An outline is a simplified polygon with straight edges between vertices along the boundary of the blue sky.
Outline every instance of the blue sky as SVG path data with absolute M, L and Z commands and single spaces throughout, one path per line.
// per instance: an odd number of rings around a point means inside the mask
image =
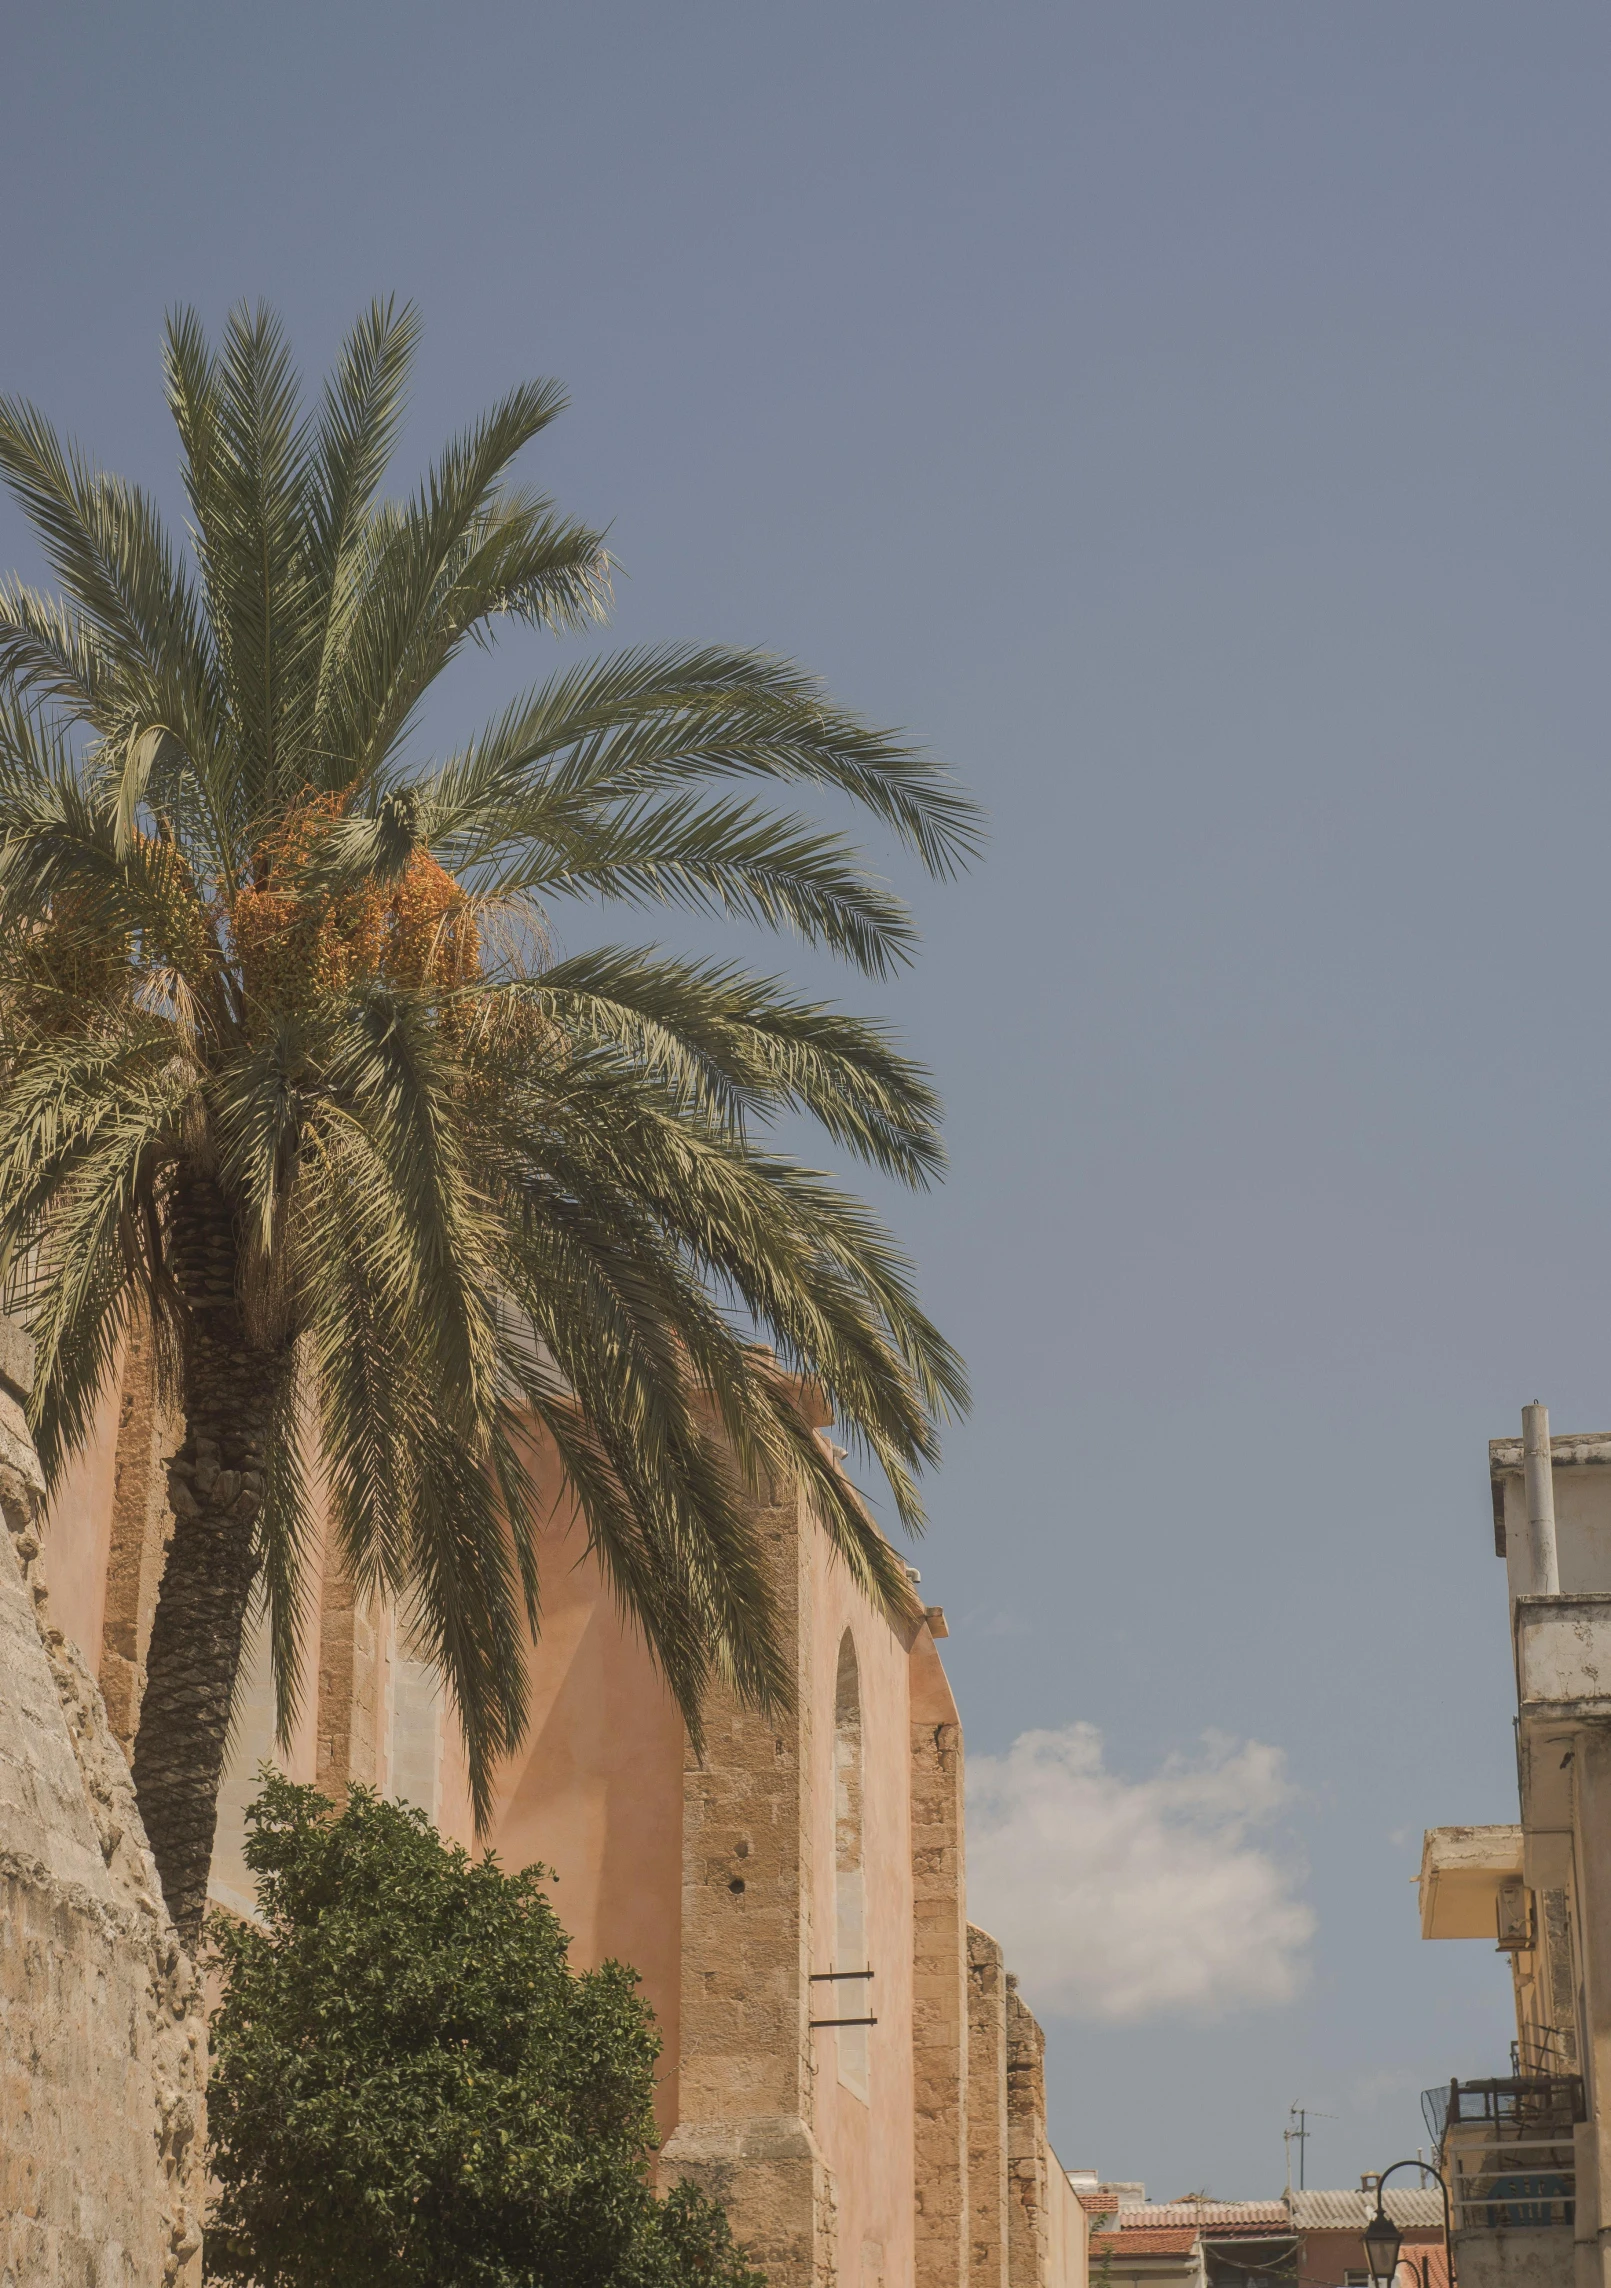
M 377 290 L 413 297 L 428 325 L 403 468 L 515 378 L 559 374 L 575 406 L 532 461 L 568 507 L 614 524 L 621 640 L 705 636 L 786 650 L 953 759 L 992 812 L 989 859 L 961 885 L 914 884 L 927 946 L 911 977 L 846 997 L 891 1012 L 951 1102 L 952 1180 L 930 1199 L 884 1203 L 921 1261 L 926 1297 L 972 1362 L 978 1402 L 934 1487 L 924 1586 L 951 1614 L 950 1669 L 997 1796 L 978 1851 L 1008 1850 L 1011 1772 L 1051 1784 L 1065 1856 L 1097 1836 L 1118 1889 L 1155 1865 L 1157 1990 L 1070 1906 L 1068 1978 L 1042 1971 L 1054 2134 L 1066 2161 L 1235 2196 L 1278 2189 L 1288 2103 L 1315 2110 L 1309 2182 L 1345 2183 L 1417 2146 L 1421 2085 L 1506 2066 L 1504 1966 L 1482 1947 L 1421 1947 L 1409 1885 L 1423 1824 L 1509 1817 L 1514 1803 L 1501 1570 L 1492 1556 L 1483 1444 L 1541 1395 L 1563 1429 L 1609 1422 L 1606 620 L 1611 563 L 1606 236 L 1611 18 L 1594 5 L 1291 3 L 707 6 L 149 6 L 11 10 L 0 82 L 1 385 L 35 397 L 109 463 L 174 495 L 156 352 L 163 307 L 269 297 L 314 372 Z M 548 664 L 535 644 L 474 665 L 443 696 L 443 736 Z M 27 561 L 7 510 L 0 563 Z

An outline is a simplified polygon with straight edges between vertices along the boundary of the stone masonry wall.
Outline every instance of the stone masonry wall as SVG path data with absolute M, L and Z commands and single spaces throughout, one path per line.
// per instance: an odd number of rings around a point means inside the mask
M 197 1980 L 165 1914 L 123 1753 L 110 1730 L 99 1689 L 74 1648 L 50 1621 L 39 1550 L 44 1487 L 21 1409 L 29 1372 L 25 1339 L 0 1320 L 0 1685 L 0 2288 L 165 2288 L 199 2278 L 203 2187 L 205 2023 Z
M 768 1554 L 779 1629 L 790 1649 L 797 1690 L 796 1707 L 770 1720 L 758 1718 L 717 1691 L 705 1712 L 703 1754 L 689 1753 L 685 1777 L 678 2125 L 660 2157 L 663 2184 L 689 2179 L 727 2204 L 734 2231 L 776 2288 L 832 2288 L 837 2279 L 833 2185 L 814 2136 L 808 2020 L 810 1921 L 808 1821 L 810 1694 L 804 1689 L 811 1619 L 799 1494 L 781 1488 L 774 1504 L 757 1508 L 757 1522 Z
M 1008 2288 L 1007 1981 L 1000 1944 L 981 1928 L 967 1926 L 969 2003 L 967 2116 L 969 2200 L 969 2288 Z
M 1008 2218 L 1009 2288 L 1050 2288 L 1048 2170 L 1055 2165 L 1047 2141 L 1044 2077 L 1044 2034 L 1018 1993 L 1016 1977 L 1006 1977 L 1008 2163 L 1009 2167 Z
M 966 2288 L 968 2277 L 968 1966 L 963 1859 L 963 1747 L 961 1729 L 932 1637 L 924 1627 L 912 1649 L 912 1845 L 914 1929 L 915 2288 Z

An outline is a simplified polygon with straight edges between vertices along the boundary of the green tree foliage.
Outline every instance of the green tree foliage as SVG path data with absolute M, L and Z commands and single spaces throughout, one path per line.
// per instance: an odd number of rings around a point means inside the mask
M 798 668 L 748 651 L 680 645 L 581 658 L 445 754 L 420 729 L 435 680 L 467 648 L 511 630 L 575 631 L 603 613 L 610 569 L 602 538 L 510 473 L 564 403 L 552 383 L 519 386 L 448 447 L 409 496 L 382 492 L 418 328 L 388 304 L 361 321 L 312 411 L 272 315 L 237 311 L 215 349 L 189 312 L 168 324 L 166 385 L 180 440 L 191 546 L 176 547 L 142 491 L 95 468 L 30 405 L 0 399 L 0 473 L 32 523 L 58 590 L 0 581 L 0 1272 L 36 1337 L 34 1435 L 51 1482 L 86 1435 L 133 1316 L 150 1319 L 186 1432 L 169 1474 L 175 1529 L 159 1596 L 133 1768 L 167 1903 L 188 1942 L 200 1931 L 232 1689 L 252 1598 L 266 1601 L 283 1734 L 297 1703 L 311 1522 L 303 1462 L 316 1432 L 326 1498 L 350 1575 L 396 1599 L 444 1676 L 463 1727 L 478 1821 L 526 1719 L 525 1631 L 539 1623 L 528 1429 L 555 1449 L 601 1564 L 694 1729 L 713 1677 L 761 1709 L 787 1693 L 744 1494 L 781 1476 L 802 1480 L 842 1562 L 892 1612 L 910 1602 L 903 1569 L 795 1403 L 796 1376 L 814 1378 L 853 1452 L 879 1468 L 908 1527 L 922 1519 L 916 1480 L 965 1389 L 959 1360 L 917 1305 L 907 1262 L 863 1204 L 767 1143 L 768 1124 L 800 1113 L 881 1173 L 922 1186 L 942 1163 L 935 1093 L 884 1030 L 733 965 L 614 945 L 554 958 L 545 911 L 555 897 L 722 914 L 795 934 L 880 977 L 911 956 L 911 917 L 837 829 L 765 799 L 779 787 L 852 803 L 935 874 L 962 863 L 978 835 L 973 806 L 931 759 L 839 708 Z
M 356 1789 L 339 1817 L 319 1792 L 273 1776 L 249 1815 L 248 1863 L 257 1879 L 262 1927 L 216 1917 L 212 1928 L 228 1985 L 213 2024 L 208 2106 L 217 2201 L 205 2244 L 208 2276 L 275 2288 L 764 2288 L 733 2243 L 722 2210 L 688 2186 L 658 2202 L 647 2182 L 658 2037 L 632 1971 L 614 1963 L 578 1975 L 567 1967 L 567 1941 L 530 1867 L 516 1876 L 443 1845 L 423 1817 Z

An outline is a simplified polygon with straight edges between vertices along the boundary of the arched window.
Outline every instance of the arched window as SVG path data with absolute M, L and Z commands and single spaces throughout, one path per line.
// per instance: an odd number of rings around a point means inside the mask
M 284 1764 L 275 1742 L 275 1703 L 269 1655 L 268 1622 L 260 1604 L 248 1614 L 231 1705 L 225 1760 L 218 1795 L 214 1841 L 209 1878 L 209 1895 L 237 1914 L 256 1915 L 255 1879 L 246 1866 L 247 1809 L 261 1791 L 260 1768 L 263 1763 Z
M 836 1677 L 834 1739 L 835 1821 L 835 1967 L 839 1972 L 867 1969 L 865 1914 L 863 1818 L 863 1731 L 859 1668 L 853 1637 L 847 1628 L 840 1643 Z M 866 2102 L 868 2098 L 868 2027 L 842 2025 L 837 2032 L 839 2081 Z M 836 1985 L 836 2016 L 851 2017 L 871 2014 L 871 1981 L 843 1980 Z
M 396 1616 L 393 1623 L 389 1725 L 389 1791 L 395 1800 L 420 1808 L 434 1824 L 440 1816 L 440 1774 L 443 1738 L 441 1681 L 439 1672 L 405 1616 Z

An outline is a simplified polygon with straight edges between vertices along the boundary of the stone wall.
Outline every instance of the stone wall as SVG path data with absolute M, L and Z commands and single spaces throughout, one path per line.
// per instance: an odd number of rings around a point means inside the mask
M 912 1646 L 911 1758 L 914 1955 L 913 2002 L 916 2288 L 964 2288 L 968 2280 L 968 1954 L 963 1857 L 963 1742 L 957 1713 L 933 1637 L 925 1628 Z
M 75 1649 L 51 1622 L 39 1554 L 44 1485 L 21 1411 L 28 1377 L 27 1343 L 0 1320 L 0 1685 L 0 2288 L 147 2288 L 199 2279 L 203 2190 L 205 2024 L 197 1981 L 166 1916 L 136 1810 L 127 1762 L 110 1728 L 99 1689 Z
M 1046 2129 L 1043 2031 L 1017 1993 L 1017 1980 L 1009 1973 L 1006 1979 L 1008 2170 L 1008 2243 L 1010 2288 L 1049 2288 L 1052 2279 L 1049 2220 L 1049 2172 L 1058 2166 L 1049 2149 Z
M 832 2288 L 838 2277 L 834 2186 L 814 2134 L 809 2016 L 811 1695 L 805 1688 L 813 1616 L 799 1495 L 784 1488 L 771 1506 L 756 1505 L 756 1522 L 767 1550 L 779 1632 L 791 1653 L 796 1705 L 767 1720 L 744 1710 L 724 1692 L 711 1695 L 702 1753 L 688 1750 L 683 1801 L 682 1961 L 677 2126 L 660 2159 L 663 2183 L 691 2180 L 727 2205 L 735 2233 L 777 2288 Z
M 1009 2288 L 1008 2205 L 1009 2179 L 1007 2096 L 1007 1981 L 1001 1945 L 982 1928 L 967 1926 L 969 1996 L 968 2055 L 968 2166 L 969 2288 Z
M 1046 2136 L 1042 2032 L 1005 1969 L 999 1944 L 965 1922 L 962 1730 L 934 1640 L 938 1612 L 896 1636 L 823 1564 L 818 1531 L 795 1493 L 755 1507 L 795 1686 L 794 1706 L 763 1719 L 714 1693 L 700 1752 L 687 1754 L 682 1801 L 681 1964 L 676 2126 L 661 2154 L 661 2183 L 691 2178 L 726 2204 L 736 2233 L 779 2288 L 1086 2288 L 1084 2219 Z M 826 2028 L 813 2047 L 810 2022 L 855 2015 L 863 1998 L 836 1985 L 835 1895 L 847 1800 L 830 1711 L 839 1707 L 852 1633 L 860 1636 L 861 1725 L 869 1754 L 862 1792 L 883 1807 L 867 1820 L 868 1864 L 885 1887 L 882 1947 L 867 1946 L 874 1973 L 866 2001 L 877 2024 L 871 2083 L 848 2077 Z M 895 1924 L 895 1851 L 904 1825 L 911 1882 Z M 885 1725 L 898 1705 L 899 1736 L 871 1725 L 883 1690 Z M 906 2255 L 895 2237 L 901 2204 L 912 2225 Z M 910 2105 L 910 2136 L 902 2151 L 897 2116 Z M 897 1926 L 903 1963 L 886 1951 Z

